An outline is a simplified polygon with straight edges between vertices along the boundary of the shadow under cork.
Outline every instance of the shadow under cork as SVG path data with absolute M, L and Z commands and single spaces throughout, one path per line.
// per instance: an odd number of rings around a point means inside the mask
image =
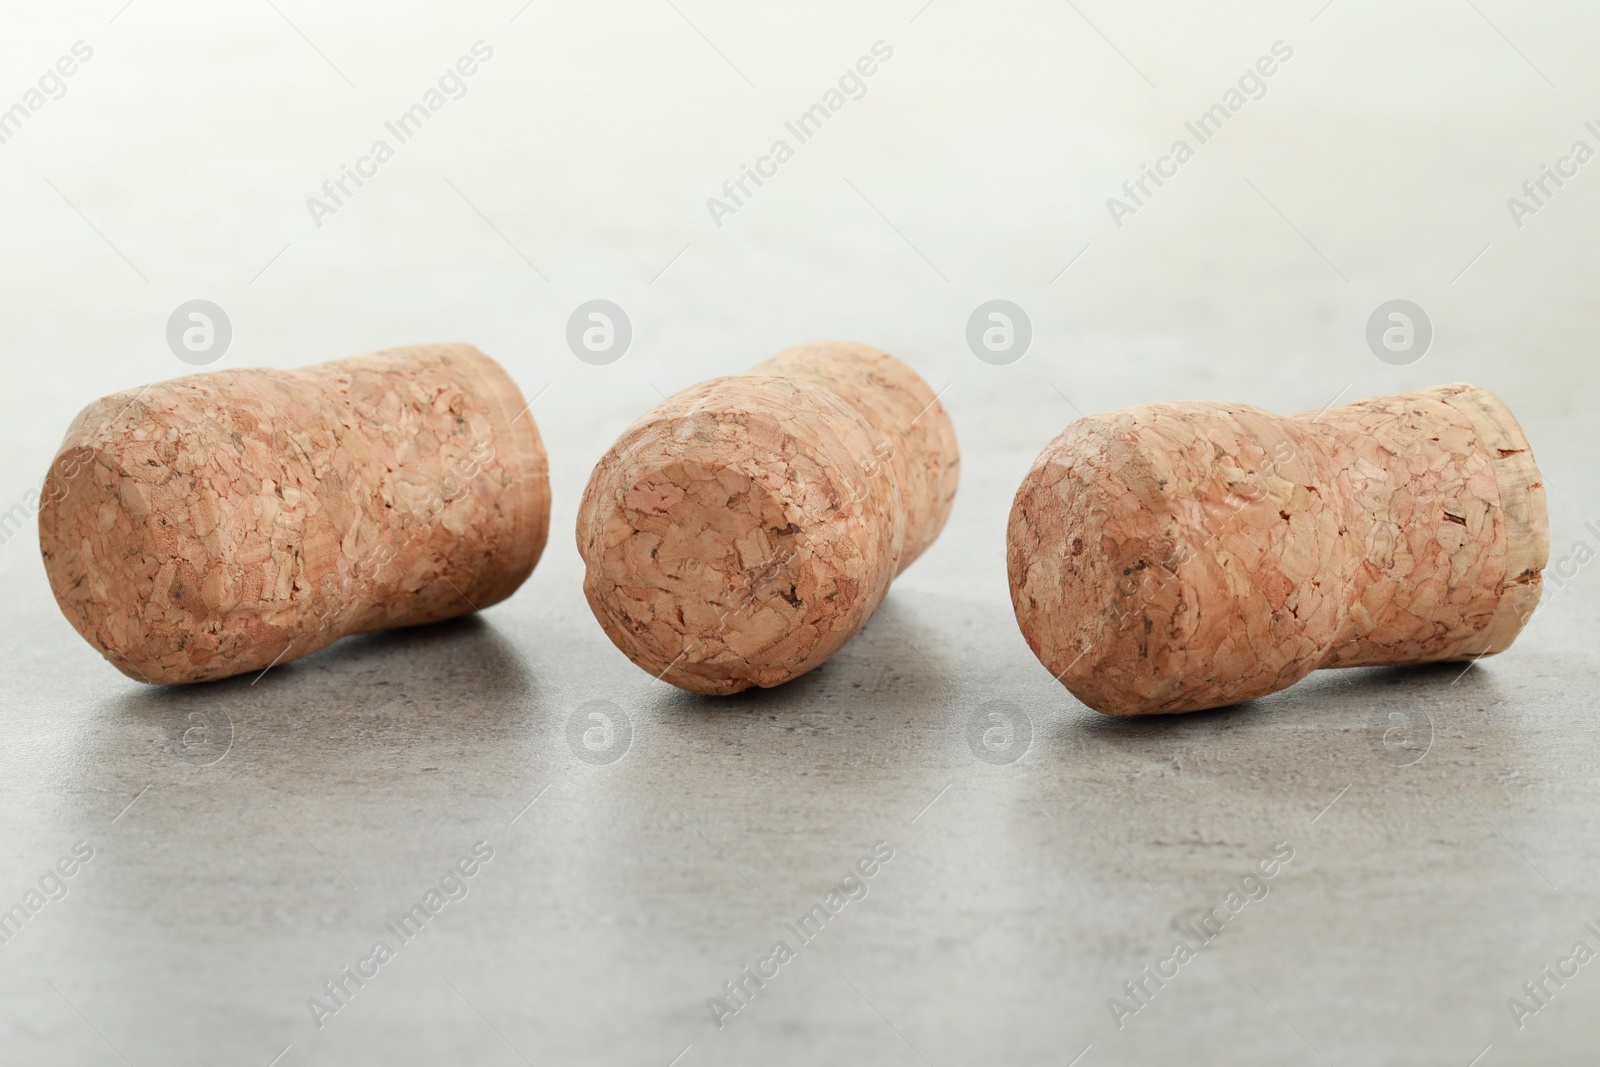
M 472 615 L 430 624 L 348 637 L 305 658 L 217 681 L 179 686 L 141 686 L 113 697 L 103 709 L 107 729 L 87 734 L 90 758 L 115 760 L 137 736 L 144 744 L 133 746 L 190 766 L 209 766 L 247 761 L 263 767 L 291 754 L 300 772 L 333 771 L 362 760 L 365 748 L 381 751 L 404 747 L 425 760 L 429 745 L 449 745 L 452 738 L 478 736 L 480 749 L 524 745 L 532 709 L 539 701 L 539 684 L 523 656 L 490 623 Z M 441 751 L 436 762 L 451 758 Z
M 86 770 L 82 780 L 54 787 L 98 794 L 89 804 L 103 820 L 94 843 L 104 841 L 114 889 L 85 915 L 82 931 L 123 929 L 122 899 L 164 902 L 141 917 L 184 959 L 198 937 L 220 943 L 240 929 L 254 929 L 275 947 L 258 954 L 284 988 L 302 989 L 306 968 L 329 969 L 371 940 L 382 918 L 395 916 L 482 838 L 502 848 L 514 833 L 509 821 L 565 768 L 535 672 L 495 623 L 469 616 L 433 624 L 347 638 L 314 655 L 255 674 L 195 685 L 122 689 L 83 714 L 71 761 Z M 102 939 L 84 933 L 85 952 L 98 951 Z
M 641 717 L 673 750 L 694 756 L 704 770 L 734 774 L 758 773 L 778 781 L 802 779 L 820 773 L 846 781 L 881 775 L 920 733 L 941 737 L 948 732 L 952 702 L 950 681 L 891 628 L 874 620 L 830 659 L 802 676 L 771 688 L 754 687 L 728 696 L 706 696 L 673 687 L 665 682 L 650 683 L 633 699 Z
M 446 681 L 465 667 L 475 672 L 475 694 L 495 701 L 535 696 L 536 681 L 530 664 L 507 638 L 477 612 L 434 623 L 379 631 L 347 637 L 307 657 L 244 677 L 251 683 L 265 683 L 275 671 L 320 675 L 318 685 L 339 684 L 341 677 L 352 682 L 375 675 L 403 674 L 407 683 L 438 681 L 442 691 L 450 691 Z
M 1419 847 L 1441 868 L 1521 862 L 1485 817 L 1506 807 L 1499 780 L 1509 769 L 1527 766 L 1539 744 L 1521 724 L 1516 691 L 1493 665 L 1450 664 L 1323 670 L 1278 693 L 1229 707 L 1175 715 L 1112 718 L 1077 704 L 1039 726 L 1033 754 L 1040 808 L 1052 811 L 1062 833 L 1047 843 L 1053 861 L 1066 873 L 1082 861 L 1084 843 L 1097 850 L 1109 840 L 1153 883 L 1198 901 L 1254 863 L 1275 842 L 1288 840 L 1303 852 L 1300 870 L 1318 862 L 1343 870 L 1393 870 L 1416 864 Z M 1107 847 L 1089 853 L 1108 863 L 1123 861 Z
M 596 783 L 571 823 L 634 854 L 647 854 L 659 839 L 677 841 L 700 878 L 757 903 L 773 893 L 801 912 L 809 906 L 787 888 L 797 877 L 844 870 L 878 837 L 899 840 L 911 818 L 966 768 L 965 763 L 930 767 L 927 754 L 947 748 L 953 704 L 943 696 L 951 683 L 889 626 L 873 622 L 818 668 L 780 685 L 711 697 L 679 689 L 634 668 L 635 680 L 605 679 L 633 730 L 630 750 L 610 766 L 573 774 L 570 789 L 589 779 Z
M 1257 781 L 1274 781 L 1282 768 L 1299 770 L 1337 762 L 1356 775 L 1418 766 L 1466 748 L 1478 759 L 1513 760 L 1522 747 L 1514 717 L 1504 711 L 1511 695 L 1490 665 L 1451 662 L 1410 666 L 1345 668 L 1318 671 L 1283 691 L 1230 706 L 1182 714 L 1117 717 L 1086 711 L 1057 723 L 1049 742 L 1081 752 L 1096 750 L 1182 777 L 1212 778 L 1248 769 Z
M 886 623 L 874 618 L 831 658 L 802 675 L 774 687 L 754 687 L 727 696 L 708 696 L 677 688 L 663 681 L 651 686 L 644 702 L 664 713 L 698 717 L 738 714 L 885 711 L 900 707 L 925 707 L 938 704 L 950 688 L 944 672 L 934 668 L 916 649 L 894 635 Z

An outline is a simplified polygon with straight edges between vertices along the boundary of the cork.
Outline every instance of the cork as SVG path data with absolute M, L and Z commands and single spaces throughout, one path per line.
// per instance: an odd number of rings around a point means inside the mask
M 345 635 L 436 621 L 484 608 L 511 595 L 531 572 L 546 543 L 550 500 L 547 457 L 536 427 L 515 383 L 495 361 L 467 344 L 437 344 L 393 349 L 296 370 L 244 369 L 192 375 L 104 398 L 89 405 L 72 423 L 46 481 L 38 527 L 46 571 L 61 610 L 83 637 L 128 676 L 159 685 L 198 682 L 258 670 L 312 653 Z
M 959 461 L 953 427 L 931 388 L 909 367 L 876 348 L 844 342 L 818 342 L 789 348 L 744 374 L 709 380 L 678 393 L 636 421 L 600 460 L 582 497 L 577 524 L 578 547 L 586 566 L 585 594 L 607 636 L 638 666 L 678 687 L 711 696 L 782 684 L 824 663 L 873 615 L 895 577 L 930 546 L 946 521 L 958 483 Z
M 1525 436 L 1503 402 L 1481 387 L 1456 383 L 1284 418 L 1246 405 L 1204 402 L 1146 405 L 1078 420 L 1044 448 L 1016 494 L 1009 522 L 1007 560 L 1013 604 L 1022 633 L 1041 662 L 1083 703 L 1110 716 L 1170 713 L 1221 707 L 1281 690 L 1319 668 L 1468 660 L 1507 649 L 1538 604 L 1549 547 L 1544 487 Z

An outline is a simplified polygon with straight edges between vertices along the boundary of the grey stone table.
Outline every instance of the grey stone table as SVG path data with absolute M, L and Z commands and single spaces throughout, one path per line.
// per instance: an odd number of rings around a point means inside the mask
M 780 11 L 711 1 L 580 5 L 465 0 L 444 10 L 95 0 L 0 14 L 0 110 L 0 191 L 0 444 L 0 832 L 0 958 L 0 1061 L 10 1064 L 776 1063 L 1035 1064 L 1573 1064 L 1593 1062 L 1600 1025 L 1600 933 L 1595 690 L 1600 531 L 1594 347 L 1600 178 L 1594 12 L 1578 5 L 1285 5 L 810 4 Z M 1110 721 L 1081 706 L 1033 659 L 1010 617 L 1002 543 L 1009 499 L 1034 454 L 1077 414 L 1161 399 L 1227 398 L 1288 412 L 1455 379 L 1494 388 L 1524 423 L 1548 483 L 1554 550 L 1544 606 L 1509 653 L 1471 666 L 1329 672 L 1248 706 L 1166 720 Z M 30 503 L 66 423 L 92 397 L 190 371 L 167 346 L 168 316 L 194 298 L 223 308 L 232 338 L 209 366 L 294 366 L 410 341 L 469 340 L 503 360 L 526 390 L 551 453 L 555 504 L 551 548 L 521 592 L 477 618 L 349 641 L 261 676 L 172 691 L 126 681 L 76 636 L 54 606 L 38 559 Z M 587 471 L 623 426 L 662 395 L 814 337 L 855 338 L 899 353 L 941 391 L 963 443 L 964 480 L 948 529 L 859 636 L 821 670 L 778 689 L 711 701 L 653 682 L 610 646 L 585 606 L 571 527 Z M 991 298 L 1024 308 L 1032 337 L 1020 360 L 991 366 L 968 350 L 967 317 Z M 624 308 L 632 340 L 616 362 L 594 366 L 567 349 L 568 316 L 591 298 Z M 1393 298 L 1425 309 L 1432 341 L 1387 363 L 1365 341 L 1370 313 Z

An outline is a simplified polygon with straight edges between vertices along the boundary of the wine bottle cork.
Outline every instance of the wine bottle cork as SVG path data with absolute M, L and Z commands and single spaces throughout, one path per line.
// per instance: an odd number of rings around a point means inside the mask
M 483 608 L 509 596 L 531 572 L 546 543 L 550 499 L 546 453 L 517 385 L 496 362 L 469 345 L 441 344 L 393 349 L 296 370 L 242 369 L 193 375 L 106 397 L 89 405 L 71 425 L 46 482 L 38 524 L 46 571 L 61 609 L 83 637 L 129 677 L 160 684 L 199 682 L 262 669 L 314 652 L 345 635 L 436 621 Z
M 1043 450 L 1016 494 L 1008 529 L 1008 566 L 1014 610 L 1023 634 L 1040 661 L 1086 705 L 1112 716 L 1183 712 L 1229 705 L 1280 690 L 1319 668 L 1468 660 L 1507 649 L 1538 604 L 1549 545 L 1544 488 L 1526 437 L 1502 402 L 1482 387 L 1456 383 L 1285 418 L 1245 405 L 1203 402 L 1147 405 L 1078 420 Z
M 958 482 L 959 462 L 953 427 L 934 393 L 914 371 L 886 353 L 856 343 L 822 342 L 792 347 L 743 375 L 713 379 L 680 392 L 635 422 L 598 463 L 582 496 L 576 536 L 586 567 L 585 594 L 604 631 L 635 664 L 678 687 L 715 696 L 784 683 L 823 663 L 872 616 L 895 577 L 931 544 L 945 523 Z

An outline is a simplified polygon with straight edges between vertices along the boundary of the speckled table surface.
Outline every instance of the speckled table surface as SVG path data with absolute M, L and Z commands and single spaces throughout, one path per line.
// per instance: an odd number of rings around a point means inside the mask
M 1593 424 L 1596 231 L 1594 12 L 1577 5 L 1230 5 L 830 4 L 780 12 L 724 3 L 384 5 L 69 2 L 0 15 L 0 340 L 7 388 L 0 390 L 0 639 L 0 1062 L 32 1064 L 877 1063 L 1584 1064 L 1600 1038 L 1600 858 L 1594 698 L 1600 503 Z M 1545 603 L 1511 651 L 1472 666 L 1331 671 L 1246 706 L 1167 719 L 1111 721 L 1079 705 L 1028 653 L 1007 601 L 1003 533 L 1011 496 L 1037 450 L 1077 414 L 1156 400 L 1224 398 L 1287 412 L 1459 379 L 1494 389 L 1523 422 L 1548 485 L 1553 550 Z M 189 371 L 166 339 L 173 310 L 201 298 L 223 310 L 232 338 L 209 366 L 293 366 L 419 340 L 468 340 L 502 360 L 529 396 L 552 459 L 551 548 L 521 592 L 477 618 L 349 641 L 262 675 L 172 691 L 128 682 L 77 637 L 51 602 L 30 523 L 30 502 L 67 422 L 92 397 Z M 856 339 L 897 353 L 941 392 L 963 444 L 963 481 L 948 527 L 861 633 L 823 668 L 781 688 L 717 700 L 656 684 L 612 647 L 586 608 L 572 527 L 586 474 L 624 425 L 665 394 L 815 336 Z M 603 366 L 568 350 L 568 318 L 595 298 L 617 304 L 632 326 L 628 350 Z M 1032 336 L 1022 357 L 999 366 L 968 349 L 968 317 L 994 298 L 1022 308 Z M 1418 304 L 1432 327 L 1428 348 L 1378 358 L 1365 338 L 1373 310 L 1395 298 Z M 1196 926 L 1232 893 L 1233 914 L 1214 936 Z

